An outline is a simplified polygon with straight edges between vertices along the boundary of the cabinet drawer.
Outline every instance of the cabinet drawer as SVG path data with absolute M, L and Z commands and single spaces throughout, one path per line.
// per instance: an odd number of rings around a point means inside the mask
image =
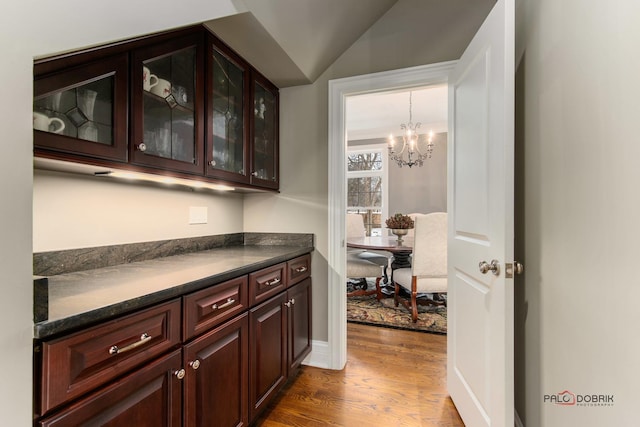
M 286 263 L 281 263 L 258 271 L 250 274 L 249 277 L 249 302 L 250 306 L 263 301 L 283 290 L 286 288 Z
M 41 415 L 62 403 L 97 387 L 180 344 L 180 334 L 181 312 L 180 299 L 170 302 L 55 340 L 42 343 L 42 388 L 39 398 Z
M 166 356 L 157 359 L 145 366 L 71 405 L 71 406 L 51 415 L 37 423 L 37 427 L 65 427 L 118 425 L 126 426 L 156 426 L 177 427 L 181 426 L 182 390 L 181 381 L 176 374 L 181 368 L 181 351 L 178 349 Z
M 187 340 L 203 332 L 244 311 L 248 306 L 248 281 L 247 276 L 242 276 L 194 293 L 183 297 L 184 319 L 184 339 Z
M 303 280 L 311 275 L 311 256 L 309 254 L 296 258 L 287 262 L 287 286 L 289 287 Z

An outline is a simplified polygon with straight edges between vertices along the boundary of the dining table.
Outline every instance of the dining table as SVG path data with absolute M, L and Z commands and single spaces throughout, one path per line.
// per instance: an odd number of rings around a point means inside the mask
M 392 270 L 400 268 L 407 268 L 411 267 L 410 256 L 413 250 L 414 238 L 405 235 L 400 243 L 396 236 L 366 236 L 364 237 L 347 237 L 347 247 L 369 250 L 381 250 L 393 253 L 394 257 L 391 266 Z

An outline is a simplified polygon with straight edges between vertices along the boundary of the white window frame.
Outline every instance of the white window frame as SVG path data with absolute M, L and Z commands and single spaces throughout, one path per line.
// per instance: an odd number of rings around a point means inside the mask
M 374 144 L 347 146 L 347 157 L 352 154 L 363 154 L 375 152 L 380 152 L 382 165 L 381 170 L 359 171 L 350 171 L 346 170 L 346 176 L 345 187 L 349 178 L 378 177 L 382 177 L 381 214 L 381 221 L 388 217 L 388 194 L 389 190 L 388 167 L 389 163 L 388 156 L 388 150 L 385 143 Z M 374 207 L 356 206 L 348 206 L 347 202 L 347 210 L 352 209 L 357 209 L 364 210 L 373 208 Z

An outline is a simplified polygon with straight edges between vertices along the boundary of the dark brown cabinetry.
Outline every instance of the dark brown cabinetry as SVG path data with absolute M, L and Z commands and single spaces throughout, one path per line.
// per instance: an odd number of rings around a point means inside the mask
M 61 59 L 52 64 L 35 65 L 33 119 L 34 137 L 37 155 L 45 155 L 53 153 L 62 153 L 72 156 L 90 156 L 120 162 L 127 161 L 127 116 L 129 71 L 127 54 L 108 55 L 99 60 L 93 55 L 85 54 L 70 58 Z
M 278 89 L 257 71 L 252 72 L 252 106 L 250 139 L 251 145 L 251 163 L 252 167 L 251 184 L 267 188 L 277 189 L 279 184 L 279 161 L 278 120 L 279 102 Z
M 287 377 L 287 333 L 286 329 L 287 323 L 285 308 L 286 294 L 282 293 L 250 311 L 250 338 L 252 346 L 250 352 L 250 385 L 249 389 L 250 413 L 251 421 L 263 410 L 285 382 Z
M 64 410 L 40 420 L 37 425 L 41 427 L 111 426 L 155 427 L 159 426 L 176 427 L 181 426 L 182 402 L 182 384 L 177 374 L 181 368 L 181 350 L 176 350 L 171 353 L 143 367 L 129 375 L 75 403 Z
M 279 185 L 278 118 L 278 89 L 233 51 L 202 26 L 192 27 L 36 61 L 34 65 L 34 145 L 37 156 L 114 168 L 217 183 L 230 183 L 235 186 L 277 190 Z
M 184 365 L 187 372 L 185 379 L 185 400 L 184 423 L 185 427 L 232 426 L 246 426 L 248 422 L 248 403 L 247 398 L 248 376 L 248 315 L 245 313 L 196 339 L 184 347 Z
M 156 426 L 245 426 L 255 419 L 297 369 L 311 350 L 311 296 L 310 255 L 304 255 L 203 289 L 164 303 L 67 336 L 36 343 L 35 372 L 35 419 L 38 426 L 115 425 Z
M 43 414 L 69 400 L 79 396 L 103 384 L 180 344 L 181 311 L 179 299 L 96 327 L 54 340 L 43 342 L 41 347 L 42 359 L 42 368 L 40 383 L 42 392 L 38 400 L 37 410 Z
M 164 169 L 203 174 L 203 122 L 204 106 L 203 102 L 204 82 L 203 67 L 197 65 L 203 62 L 203 36 L 199 32 L 135 50 L 132 55 L 132 111 L 130 157 L 132 163 Z
M 287 325 L 288 351 L 287 355 L 288 369 L 288 376 L 293 375 L 300 366 L 305 357 L 311 352 L 311 279 L 307 278 L 287 291 L 287 301 L 285 305 L 287 308 Z
M 208 39 L 207 70 L 208 94 L 207 135 L 207 155 L 206 173 L 210 176 L 234 182 L 250 183 L 249 160 L 249 120 L 248 122 L 250 68 L 246 62 L 214 37 L 210 35 Z
M 311 298 L 311 279 L 307 278 L 295 285 L 251 310 L 250 315 L 250 339 L 252 344 L 250 362 L 250 419 L 252 420 L 267 406 L 271 399 L 288 379 L 295 374 L 302 361 L 311 352 L 311 324 L 310 320 Z

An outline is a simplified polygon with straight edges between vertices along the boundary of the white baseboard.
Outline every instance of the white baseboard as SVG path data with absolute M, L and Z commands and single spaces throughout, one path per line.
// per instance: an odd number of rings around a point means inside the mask
M 514 411 L 514 415 L 515 427 L 524 427 L 524 425 L 522 421 L 519 416 L 518 412 L 515 409 Z
M 330 365 L 330 358 L 329 345 L 327 341 L 320 341 L 312 340 L 312 350 L 310 354 L 306 357 L 302 364 L 315 367 L 321 368 L 328 369 Z

